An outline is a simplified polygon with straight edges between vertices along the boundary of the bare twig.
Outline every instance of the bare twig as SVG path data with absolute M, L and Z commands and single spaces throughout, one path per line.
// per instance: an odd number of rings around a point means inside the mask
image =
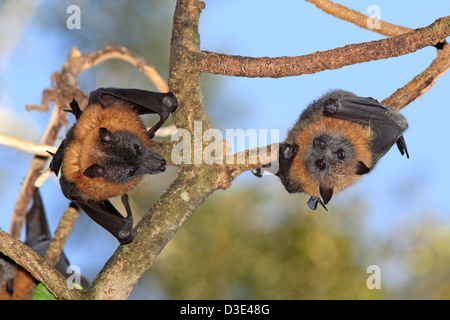
M 369 28 L 367 23 L 370 18 L 368 16 L 344 6 L 327 0 L 306 0 L 325 12 L 338 18 L 352 23 L 362 28 L 390 37 L 394 37 L 409 32 L 414 31 L 414 29 L 400 26 L 383 21 L 379 19 L 379 28 Z
M 20 150 L 24 151 L 38 155 L 42 157 L 48 157 L 49 155 L 48 151 L 54 153 L 56 152 L 57 148 L 53 146 L 47 145 L 43 145 L 34 143 L 14 137 L 0 133 L 0 144 L 16 148 Z
M 79 215 L 79 209 L 71 206 L 69 206 L 64 213 L 62 217 L 59 222 L 58 226 L 54 234 L 54 236 L 45 255 L 45 259 L 50 265 L 55 265 L 59 259 L 66 241 L 70 235 L 77 219 Z
M 342 67 L 359 63 L 395 57 L 414 52 L 427 46 L 435 45 L 445 40 L 450 34 L 450 17 L 439 18 L 429 26 L 417 29 L 411 32 L 391 38 L 357 44 L 352 44 L 326 51 L 321 51 L 306 55 L 293 57 L 257 58 L 222 54 L 205 51 L 191 52 L 192 58 L 198 66 L 200 72 L 232 76 L 253 77 L 268 77 L 275 78 L 315 73 L 320 71 L 337 69 Z
M 415 77 L 406 85 L 395 92 L 389 97 L 382 101 L 383 104 L 393 110 L 398 111 L 400 110 L 419 97 L 431 88 L 434 84 L 436 79 L 446 72 L 450 67 L 450 44 L 444 44 L 443 48 L 438 50 L 438 55 L 432 63 L 421 73 Z
M 10 233 L 13 237 L 18 238 L 20 237 L 25 219 L 29 202 L 35 190 L 35 186 L 34 185 L 36 180 L 39 176 L 47 162 L 47 157 L 35 156 L 31 163 L 22 185 L 15 205 L 10 227 Z M 41 144 L 48 145 L 52 145 L 56 140 L 58 131 L 61 128 L 65 113 L 57 107 L 55 107 L 42 139 L 41 140 Z
M 67 286 L 66 281 L 58 271 L 57 271 L 33 250 L 21 242 L 20 240 L 16 239 L 5 232 L 0 230 L 0 251 L 12 259 L 19 265 L 23 267 L 35 277 L 39 281 L 44 283 L 50 291 L 54 293 L 55 296 L 61 299 L 81 299 L 83 296 L 82 292 L 78 290 L 70 290 Z
M 106 47 L 106 48 L 97 52 L 84 54 L 84 58 L 87 62 L 83 64 L 80 72 L 89 69 L 106 61 L 112 59 L 119 59 L 125 61 L 134 66 L 140 70 L 153 82 L 157 89 L 161 92 L 168 92 L 169 90 L 166 82 L 159 74 L 153 66 L 140 57 L 132 53 L 127 49 L 123 47 Z

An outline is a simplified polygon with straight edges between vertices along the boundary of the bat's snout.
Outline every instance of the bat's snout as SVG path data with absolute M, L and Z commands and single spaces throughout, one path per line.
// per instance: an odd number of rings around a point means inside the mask
M 147 173 L 152 174 L 163 172 L 166 170 L 167 163 L 165 159 L 161 156 L 158 154 L 152 152 L 148 152 L 147 156 L 145 158 L 144 165 L 146 169 Z

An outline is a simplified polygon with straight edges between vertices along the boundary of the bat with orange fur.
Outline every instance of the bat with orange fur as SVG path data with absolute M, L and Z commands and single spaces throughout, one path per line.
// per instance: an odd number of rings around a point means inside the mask
M 409 157 L 405 141 L 402 134 L 408 128 L 408 123 L 402 115 L 385 107 L 373 98 L 359 97 L 349 92 L 341 90 L 335 90 L 326 94 L 307 107 L 289 132 L 287 138 L 279 147 L 279 168 L 276 174 L 289 193 L 305 192 L 311 196 L 308 202 L 309 207 L 315 211 L 319 203 L 324 207 L 331 200 L 332 196 L 359 180 L 361 176 L 370 172 L 391 147 L 396 143 L 402 155 L 405 154 Z M 261 176 L 260 168 L 255 175 Z
M 87 215 L 117 238 L 121 244 L 128 243 L 133 240 L 133 220 L 127 193 L 135 187 L 140 180 L 143 174 L 154 174 L 165 171 L 166 163 L 162 156 L 151 151 L 150 140 L 172 112 L 177 108 L 178 103 L 176 97 L 171 93 L 160 93 L 136 89 L 100 88 L 90 93 L 88 104 L 82 112 L 76 100 L 70 102 L 71 111 L 75 116 L 77 121 L 70 130 L 53 157 L 50 167 L 56 174 L 61 170 L 60 184 L 63 194 L 82 209 Z M 147 131 L 139 115 L 153 113 L 160 114 L 160 121 Z M 126 218 L 121 215 L 108 199 L 120 195 L 127 214 Z

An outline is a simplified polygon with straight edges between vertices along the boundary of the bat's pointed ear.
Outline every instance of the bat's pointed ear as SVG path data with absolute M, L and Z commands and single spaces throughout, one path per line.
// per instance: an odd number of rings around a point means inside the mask
M 106 128 L 102 127 L 99 128 L 99 133 L 100 139 L 104 142 L 110 142 L 112 139 L 113 134 Z
M 323 200 L 323 203 L 326 204 L 330 201 L 333 195 L 333 188 L 327 187 L 321 185 L 319 188 L 320 194 Z
M 294 143 L 295 144 L 283 143 L 285 144 L 281 144 L 279 148 L 279 157 L 286 159 L 292 159 L 297 155 L 298 151 L 298 145 Z
M 403 136 L 401 136 L 397 141 L 396 143 L 399 150 L 402 156 L 403 155 L 406 153 L 407 158 L 409 159 L 409 154 L 407 149 L 406 142 Z
M 355 173 L 355 174 L 360 175 L 362 175 L 368 173 L 371 169 L 366 166 L 363 162 L 359 161 L 357 169 Z
M 104 172 L 104 168 L 102 166 L 95 164 L 86 169 L 83 173 L 86 176 L 90 178 L 94 178 L 103 176 Z

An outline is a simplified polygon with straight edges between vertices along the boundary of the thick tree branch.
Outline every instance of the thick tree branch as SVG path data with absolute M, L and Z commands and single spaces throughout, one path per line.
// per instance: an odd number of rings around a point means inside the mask
M 326 51 L 319 51 L 311 54 L 293 57 L 282 57 L 270 58 L 266 57 L 258 58 L 222 54 L 205 51 L 192 51 L 191 55 L 199 69 L 202 72 L 232 76 L 253 77 L 268 77 L 275 78 L 315 73 L 320 71 L 337 69 L 348 65 L 400 56 L 414 52 L 427 46 L 434 45 L 444 41 L 446 37 L 450 35 L 450 17 L 438 19 L 431 25 L 391 38 L 357 44 L 352 44 Z
M 142 275 L 152 264 L 155 258 L 191 214 L 211 193 L 216 185 L 217 173 L 212 166 L 190 165 L 181 165 L 175 179 L 139 222 L 135 229 L 135 238 L 130 244 L 119 247 L 94 280 L 87 292 L 90 298 L 99 299 L 126 299 L 137 282 Z M 196 0 L 178 0 L 174 16 L 170 58 L 169 86 L 172 92 L 176 95 L 179 102 L 179 106 L 172 116 L 176 126 L 194 132 L 194 121 L 202 121 L 203 129 L 213 128 L 203 106 L 203 98 L 200 86 L 200 72 L 194 69 L 186 50 L 199 50 L 198 22 L 203 3 Z

